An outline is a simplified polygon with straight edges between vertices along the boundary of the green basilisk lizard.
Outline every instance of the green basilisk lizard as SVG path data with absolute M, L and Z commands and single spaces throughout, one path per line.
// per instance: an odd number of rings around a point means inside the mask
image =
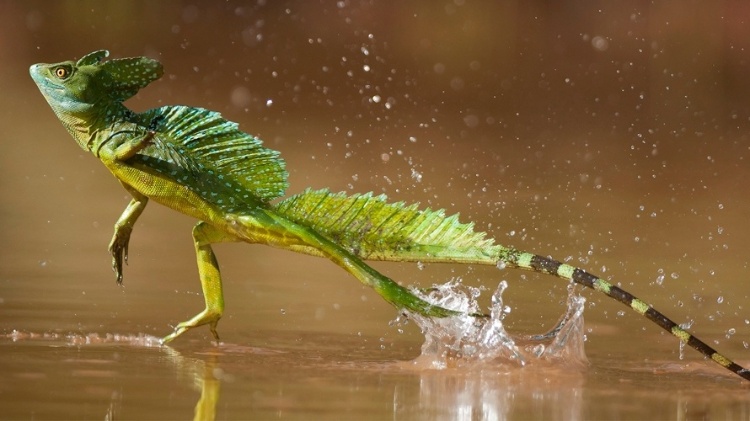
M 258 243 L 331 259 L 397 308 L 430 317 L 458 316 L 458 312 L 430 304 L 366 264 L 364 260 L 452 262 L 506 266 L 549 274 L 589 287 L 625 304 L 710 359 L 750 381 L 750 372 L 721 354 L 640 299 L 602 279 L 570 265 L 546 257 L 499 245 L 469 224 L 460 223 L 457 215 L 447 216 L 443 210 L 420 210 L 414 205 L 387 202 L 384 195 L 332 193 L 326 190 L 308 190 L 274 204 L 270 203 L 284 194 L 287 184 L 287 172 L 278 152 L 265 148 L 260 140 L 238 130 L 238 125 L 209 110 L 184 106 L 165 106 L 136 114 L 122 103 L 163 74 L 161 63 L 143 56 L 104 61 L 109 52 L 96 50 L 77 61 L 31 65 L 30 73 L 49 105 L 80 147 L 98 157 L 133 197 L 116 223 L 109 247 L 117 283 L 122 283 L 123 262 L 127 262 L 129 240 L 135 223 L 150 199 L 199 220 L 192 232 L 206 308 L 192 318 L 177 325 L 172 333 L 162 339 L 165 344 L 191 329 L 206 324 L 218 341 L 217 324 L 225 309 L 219 268 L 210 244 L 239 241 Z

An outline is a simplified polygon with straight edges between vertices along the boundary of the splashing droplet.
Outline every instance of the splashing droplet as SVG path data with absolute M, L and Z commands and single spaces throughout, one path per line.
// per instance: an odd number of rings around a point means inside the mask
M 686 345 L 683 341 L 679 341 L 679 359 L 682 360 L 684 359 L 684 350 Z M 684 330 L 687 330 L 691 328 L 695 321 L 691 320 L 687 322 L 681 324 L 678 326 Z
M 657 277 L 656 280 L 657 285 L 662 285 L 664 281 L 665 277 L 663 274 Z
M 579 296 L 574 285 L 569 286 L 568 305 L 566 313 L 553 331 L 543 335 L 514 338 L 505 331 L 502 320 L 511 312 L 511 307 L 504 304 L 502 296 L 508 285 L 503 280 L 492 294 L 489 316 L 476 316 L 480 313 L 478 300 L 482 290 L 463 285 L 459 279 L 453 279 L 445 284 L 435 285 L 428 290 L 413 290 L 414 293 L 432 304 L 459 312 L 459 316 L 432 318 L 408 311 L 406 315 L 420 327 L 425 337 L 421 355 L 416 362 L 436 369 L 486 362 L 506 363 L 510 362 L 522 366 L 535 359 L 560 360 L 568 364 L 585 364 L 583 322 L 584 298 Z

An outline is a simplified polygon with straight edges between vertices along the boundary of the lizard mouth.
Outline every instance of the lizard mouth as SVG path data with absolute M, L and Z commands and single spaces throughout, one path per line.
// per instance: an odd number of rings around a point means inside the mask
M 31 66 L 29 70 L 32 78 L 36 83 L 39 87 L 45 90 L 61 90 L 64 88 L 62 86 L 54 83 L 44 76 L 43 71 L 43 66 L 39 64 Z

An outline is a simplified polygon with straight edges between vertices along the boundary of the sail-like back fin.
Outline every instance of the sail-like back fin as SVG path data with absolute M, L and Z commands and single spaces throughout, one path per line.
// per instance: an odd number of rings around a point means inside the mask
M 276 211 L 287 218 L 314 229 L 358 256 L 366 259 L 379 260 L 495 263 L 499 257 L 500 248 L 482 232 L 475 232 L 471 223 L 467 224 L 460 223 L 457 215 L 446 216 L 443 210 L 418 209 L 418 204 L 407 205 L 402 202 L 388 203 L 385 195 L 332 193 L 325 190 L 308 190 L 284 200 L 277 205 Z
M 138 117 L 145 120 L 141 123 L 157 134 L 159 142 L 168 142 L 173 155 L 177 153 L 182 161 L 188 162 L 220 180 L 237 184 L 259 199 L 266 202 L 283 195 L 287 187 L 287 174 L 284 162 L 277 151 L 264 147 L 261 140 L 239 130 L 237 123 L 224 120 L 219 113 L 204 109 L 184 106 L 167 106 L 143 112 Z

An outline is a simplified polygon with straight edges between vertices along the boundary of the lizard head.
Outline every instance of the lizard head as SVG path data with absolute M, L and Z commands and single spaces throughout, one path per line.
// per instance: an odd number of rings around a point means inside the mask
M 40 63 L 30 66 L 30 75 L 47 101 L 63 123 L 71 132 L 92 121 L 100 120 L 119 104 L 136 94 L 140 89 L 162 76 L 163 72 L 162 65 L 157 61 L 144 57 L 136 57 L 119 59 L 102 62 L 110 53 L 105 50 L 99 50 L 88 54 L 77 61 L 68 61 L 51 64 Z
M 72 61 L 50 64 L 35 64 L 30 67 L 30 74 L 42 93 L 51 105 L 56 105 L 73 111 L 77 108 L 94 105 L 101 102 L 120 102 L 125 101 L 151 82 L 160 78 L 163 73 L 162 65 L 157 61 L 144 57 L 138 57 L 119 59 L 101 62 L 110 53 L 105 50 L 99 50 L 86 55 L 76 62 Z

